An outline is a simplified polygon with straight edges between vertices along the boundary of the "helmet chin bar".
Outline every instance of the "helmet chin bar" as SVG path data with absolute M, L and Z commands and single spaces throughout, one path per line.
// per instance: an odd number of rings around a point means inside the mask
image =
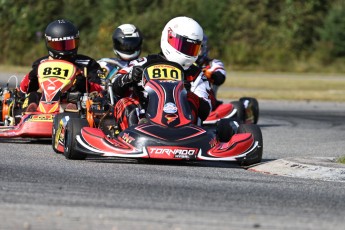
M 123 60 L 129 61 L 134 60 L 138 58 L 141 52 L 141 50 L 134 51 L 132 54 L 126 54 L 121 52 L 114 49 L 114 53 L 118 56 Z

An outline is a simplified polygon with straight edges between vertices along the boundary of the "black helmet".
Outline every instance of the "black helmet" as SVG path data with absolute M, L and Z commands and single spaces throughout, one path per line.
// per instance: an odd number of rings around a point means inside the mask
M 208 38 L 204 33 L 203 38 L 202 44 L 201 46 L 201 50 L 198 56 L 198 58 L 196 62 L 199 66 L 202 66 L 204 63 L 209 61 L 208 55 L 209 51 L 207 43 L 208 43 Z
M 123 24 L 116 28 L 113 33 L 112 37 L 113 43 L 113 47 L 115 54 L 119 56 L 121 59 L 129 61 L 138 58 L 141 52 L 141 47 L 143 38 L 142 37 L 140 30 L 133 25 L 131 24 Z
M 61 19 L 63 20 L 57 20 L 50 23 L 47 27 L 45 31 L 46 46 L 48 50 L 50 56 L 57 59 L 70 59 L 74 57 L 77 53 L 79 42 L 79 32 L 77 28 L 69 21 Z

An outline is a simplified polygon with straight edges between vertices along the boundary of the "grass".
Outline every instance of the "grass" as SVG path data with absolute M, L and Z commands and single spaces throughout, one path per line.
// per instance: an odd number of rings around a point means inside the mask
M 5 72 L 18 73 L 22 73 L 24 74 L 31 70 L 31 66 L 18 66 L 4 65 L 0 65 L 0 72 Z
M 341 157 L 340 156 L 337 160 L 338 164 L 339 163 L 345 164 L 345 156 Z
M 244 96 L 254 97 L 258 99 L 289 100 L 306 100 L 329 101 L 334 101 L 345 102 L 345 75 L 335 74 L 332 75 L 328 74 L 316 74 L 274 73 L 237 72 L 229 72 L 227 75 L 227 81 L 218 89 L 218 98 L 238 98 Z

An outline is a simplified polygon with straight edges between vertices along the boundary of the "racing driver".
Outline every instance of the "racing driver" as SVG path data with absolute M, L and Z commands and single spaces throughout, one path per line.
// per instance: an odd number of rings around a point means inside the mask
M 211 110 L 211 102 L 209 94 L 211 89 L 208 81 L 199 67 L 193 64 L 197 60 L 203 38 L 203 28 L 193 19 L 185 16 L 181 16 L 172 19 L 166 24 L 162 32 L 160 45 L 161 47 L 161 53 L 149 55 L 146 57 L 137 59 L 131 62 L 128 67 L 121 69 L 115 79 L 113 86 L 113 90 L 115 94 L 120 97 L 126 96 L 129 88 L 133 88 L 134 96 L 122 98 L 116 106 L 121 108 L 115 112 L 116 119 L 119 125 L 122 130 L 134 124 L 141 123 L 143 119 L 139 116 L 145 111 L 145 92 L 142 86 L 142 72 L 145 67 L 154 63 L 159 63 L 166 60 L 179 64 L 184 69 L 185 83 L 185 87 L 187 90 L 187 98 L 193 114 L 193 123 L 197 124 L 199 117 L 203 122 L 207 117 Z
M 46 27 L 45 34 L 45 41 L 47 50 L 49 55 L 40 58 L 33 63 L 31 71 L 27 74 L 24 77 L 20 84 L 20 91 L 27 95 L 22 107 L 24 111 L 31 112 L 35 112 L 41 95 L 37 92 L 39 88 L 38 77 L 37 78 L 39 64 L 47 60 L 58 59 L 68 61 L 74 64 L 82 71 L 86 66 L 88 77 L 88 87 L 90 92 L 96 91 L 101 92 L 102 90 L 100 77 L 98 75 L 101 69 L 98 63 L 93 59 L 85 55 L 77 54 L 79 42 L 79 31 L 73 23 L 67 20 L 62 19 L 60 20 L 56 20 L 52 22 Z M 79 74 L 74 84 L 68 92 L 75 92 L 86 93 L 86 78 L 81 74 Z M 76 105 L 71 103 L 66 106 L 75 107 L 70 109 L 76 109 Z

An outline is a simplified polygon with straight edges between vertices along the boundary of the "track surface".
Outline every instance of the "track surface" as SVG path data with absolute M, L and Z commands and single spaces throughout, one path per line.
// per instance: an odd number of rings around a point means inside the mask
M 345 194 L 344 183 L 285 177 L 257 173 L 245 170 L 232 163 L 207 162 L 178 164 L 166 163 L 139 163 L 134 160 L 122 160 L 112 159 L 107 161 L 94 158 L 83 161 L 67 161 L 63 156 L 53 153 L 49 141 L 44 141 L 29 143 L 10 143 L 1 141 L 0 146 L 0 229 L 181 229 L 345 229 Z M 345 105 L 337 103 L 275 102 L 264 101 L 260 103 L 261 116 L 258 122 L 262 129 L 264 141 L 264 162 L 287 157 L 332 157 L 344 154 L 345 144 L 345 128 L 344 117 Z

